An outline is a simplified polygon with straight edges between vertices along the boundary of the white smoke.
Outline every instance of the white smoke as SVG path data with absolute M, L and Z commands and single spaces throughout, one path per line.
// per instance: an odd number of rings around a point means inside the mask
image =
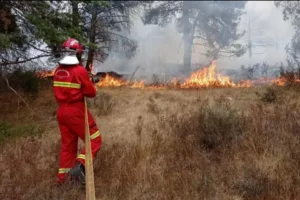
M 115 71 L 119 73 L 130 74 L 139 66 L 136 77 L 149 76 L 155 74 L 166 77 L 175 76 L 178 70 L 183 61 L 183 42 L 181 44 L 182 34 L 177 33 L 174 22 L 165 27 L 160 27 L 157 25 L 144 25 L 138 16 L 134 21 L 134 25 L 131 32 L 131 37 L 138 41 L 139 47 L 135 57 L 129 60 L 116 54 L 112 53 L 104 64 L 100 64 L 96 65 L 96 71 Z M 282 10 L 276 7 L 273 1 L 247 1 L 245 12 L 248 12 L 242 18 L 240 25 L 240 30 L 246 30 L 245 36 L 241 39 L 241 43 L 248 44 L 248 21 L 250 18 L 251 30 L 251 35 L 252 43 L 266 43 L 272 45 L 268 47 L 253 47 L 253 54 L 250 60 L 248 52 L 241 57 L 237 58 L 234 57 L 230 58 L 226 57 L 218 59 L 216 63 L 218 70 L 227 70 L 225 69 L 239 70 L 241 65 L 245 65 L 266 62 L 273 65 L 279 62 L 284 61 L 286 57 L 285 46 L 291 39 L 294 32 L 290 22 L 283 20 Z M 201 53 L 204 49 L 200 46 L 194 46 L 192 53 L 192 63 L 198 65 L 207 64 L 211 58 L 205 58 Z

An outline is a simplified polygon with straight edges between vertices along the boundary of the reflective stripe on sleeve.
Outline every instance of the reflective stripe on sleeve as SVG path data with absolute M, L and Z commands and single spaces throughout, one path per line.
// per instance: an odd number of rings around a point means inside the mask
M 81 85 L 77 83 L 66 82 L 54 81 L 53 84 L 53 86 L 57 87 L 61 87 L 72 88 L 80 89 Z
M 90 138 L 92 140 L 96 138 L 101 135 L 100 131 L 98 129 L 98 131 L 91 135 Z
M 76 157 L 80 159 L 85 159 L 85 155 L 84 154 L 80 154 Z
M 67 173 L 72 169 L 70 168 L 59 168 L 58 174 L 59 173 L 60 174 Z

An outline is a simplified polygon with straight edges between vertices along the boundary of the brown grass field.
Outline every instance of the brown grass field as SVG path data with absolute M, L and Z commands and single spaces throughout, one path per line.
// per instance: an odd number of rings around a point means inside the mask
M 146 90 L 125 88 L 99 89 L 97 98 L 89 101 L 89 106 L 96 119 L 103 137 L 103 145 L 94 162 L 96 197 L 100 200 L 175 200 L 179 199 L 232 200 L 285 200 L 300 199 L 300 111 L 299 90 L 276 87 L 266 90 L 266 87 L 256 88 L 185 90 Z M 85 189 L 73 185 L 55 186 L 58 164 L 60 141 L 60 135 L 55 116 L 56 105 L 51 88 L 41 92 L 36 100 L 25 99 L 35 111 L 33 115 L 13 93 L 1 94 L 0 99 L 0 143 L 0 200 L 36 200 L 85 199 Z

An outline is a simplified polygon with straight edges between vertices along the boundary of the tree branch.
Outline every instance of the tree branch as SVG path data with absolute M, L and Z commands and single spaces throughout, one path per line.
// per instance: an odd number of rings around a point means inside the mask
M 193 43 L 193 45 L 199 45 L 207 47 L 210 47 L 208 45 L 199 43 Z
M 182 37 L 178 48 L 177 53 L 179 53 L 179 51 L 183 38 L 184 37 Z
M 27 62 L 33 60 L 44 57 L 48 57 L 52 55 L 51 54 L 47 54 L 45 55 L 41 55 L 30 58 L 20 61 L 19 62 L 17 57 L 16 61 L 7 61 L 0 63 L 0 66 L 4 66 L 14 64 L 19 64 Z
M 51 51 L 47 51 L 39 48 L 33 45 L 34 44 L 27 43 L 29 46 L 36 50 L 46 53 L 51 53 Z

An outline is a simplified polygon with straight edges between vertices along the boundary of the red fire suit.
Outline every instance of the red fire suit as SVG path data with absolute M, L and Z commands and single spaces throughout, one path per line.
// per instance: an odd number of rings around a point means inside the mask
M 84 101 L 84 97 L 89 97 L 91 98 L 96 96 L 96 90 L 88 75 L 88 73 L 82 65 L 67 66 L 59 65 L 55 71 L 53 79 L 53 89 L 57 103 L 58 103 L 59 107 L 57 111 L 57 118 L 61 135 L 61 140 L 60 161 L 58 173 L 58 182 L 62 182 L 66 180 L 66 175 L 75 164 L 76 160 L 80 162 L 84 165 L 85 163 L 85 147 L 78 156 L 77 154 L 78 138 L 79 138 L 85 141 L 85 131 L 84 108 L 85 110 Z M 92 155 L 93 160 L 100 148 L 102 143 L 102 137 L 91 113 L 88 110 L 88 121 L 89 123 Z

